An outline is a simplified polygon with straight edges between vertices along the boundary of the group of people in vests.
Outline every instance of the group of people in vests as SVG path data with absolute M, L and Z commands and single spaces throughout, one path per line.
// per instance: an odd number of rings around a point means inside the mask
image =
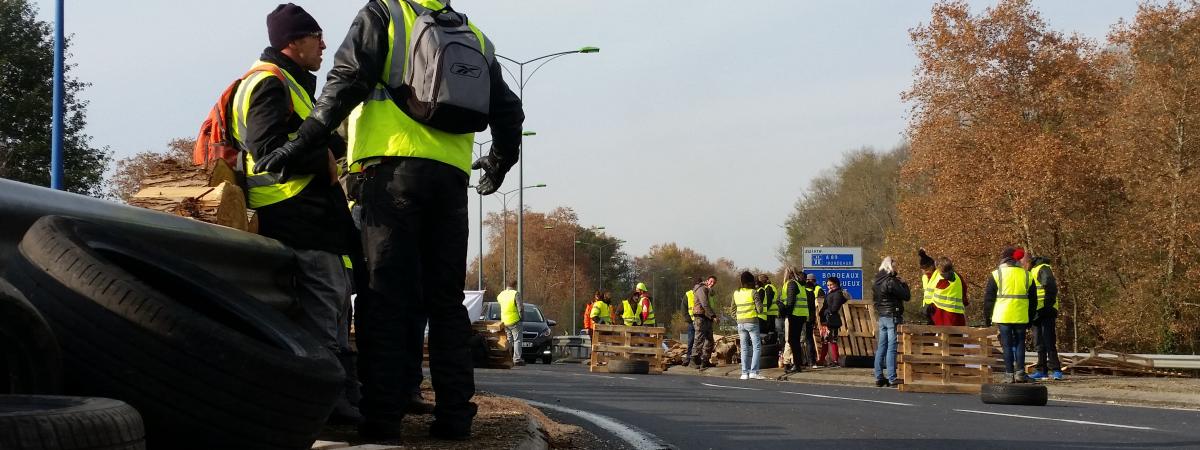
M 1048 259 L 1030 254 L 1022 248 L 1009 246 L 1002 250 L 996 267 L 985 281 L 983 296 L 983 317 L 985 326 L 997 325 L 1004 358 L 1004 382 L 1023 382 L 1027 380 L 1062 379 L 1061 364 L 1057 354 L 1055 329 L 1059 307 L 1057 282 Z M 877 386 L 895 386 L 897 382 L 895 360 L 897 349 L 896 328 L 903 320 L 904 304 L 910 297 L 908 285 L 899 278 L 895 261 L 890 257 L 885 257 L 875 278 L 873 293 L 878 323 L 875 375 Z M 928 324 L 938 326 L 966 326 L 966 307 L 970 304 L 965 289 L 966 283 L 947 256 L 933 258 L 922 248 L 918 252 L 921 277 L 923 314 Z M 1034 373 L 1026 375 L 1024 367 L 1026 332 L 1033 329 L 1038 358 Z
M 633 293 L 618 303 L 612 303 L 611 293 L 606 291 L 596 291 L 593 298 L 585 308 L 584 312 L 583 329 L 589 332 L 593 329 L 593 324 L 611 324 L 631 326 L 657 326 L 652 296 L 644 283 L 638 282 Z

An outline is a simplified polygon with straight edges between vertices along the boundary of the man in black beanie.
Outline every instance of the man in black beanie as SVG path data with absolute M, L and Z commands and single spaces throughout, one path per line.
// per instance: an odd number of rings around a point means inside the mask
M 361 260 L 361 252 L 344 194 L 337 180 L 334 160 L 345 153 L 344 141 L 328 133 L 320 139 L 321 151 L 288 167 L 285 173 L 255 172 L 255 162 L 287 141 L 313 109 L 316 81 L 313 71 L 319 70 L 325 46 L 321 29 L 314 18 L 296 4 L 280 4 L 266 18 L 270 46 L 265 49 L 238 86 L 231 111 L 231 135 L 245 155 L 248 206 L 256 210 L 260 234 L 277 240 L 293 248 L 297 254 L 298 270 L 294 278 L 298 311 L 292 316 L 298 324 L 338 357 L 348 375 L 344 394 L 339 398 L 329 419 L 330 423 L 359 423 L 362 417 L 349 399 L 357 398 L 358 386 L 353 353 L 349 345 L 350 299 L 352 284 L 350 271 L 354 260 Z
M 519 97 L 506 85 L 493 43 L 465 17 L 437 0 L 388 0 L 368 2 L 359 10 L 339 50 L 316 108 L 290 142 L 279 146 L 260 162 L 262 171 L 282 173 L 321 150 L 315 143 L 345 122 L 350 150 L 350 171 L 364 174 L 358 204 L 362 205 L 362 240 L 371 282 L 356 300 L 358 317 L 355 323 L 363 387 L 361 436 L 376 439 L 401 438 L 406 408 L 421 380 L 422 350 L 427 325 L 430 376 L 436 400 L 430 435 L 439 439 L 469 439 L 477 406 L 471 402 L 475 389 L 470 349 L 471 321 L 463 304 L 469 227 L 467 193 L 472 169 L 481 170 L 476 189 L 481 196 L 495 193 L 519 156 L 524 116 Z M 462 57 L 440 82 L 473 88 L 442 90 L 436 79 L 422 91 L 413 86 L 416 73 L 434 73 L 423 58 L 411 58 L 409 53 L 433 54 L 437 39 L 413 40 L 409 49 L 409 34 L 416 31 L 442 34 L 456 46 L 453 58 Z M 441 105 L 455 117 L 472 119 L 460 124 L 422 122 L 421 97 L 433 91 L 456 97 L 464 103 Z M 471 163 L 475 129 L 480 131 L 490 127 L 492 151 Z M 456 106 L 470 104 L 480 108 L 470 110 Z

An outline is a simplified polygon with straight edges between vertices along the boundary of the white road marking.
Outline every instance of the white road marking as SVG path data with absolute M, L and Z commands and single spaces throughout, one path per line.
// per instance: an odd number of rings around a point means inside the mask
M 762 389 L 731 386 L 716 385 L 705 383 L 699 383 L 705 386 L 721 388 L 733 389 L 742 390 L 761 391 Z
M 656 436 L 632 425 L 626 424 L 605 416 L 585 411 L 528 400 L 524 400 L 529 404 L 539 408 L 548 409 L 576 416 L 593 423 L 600 428 L 613 434 L 629 444 L 633 448 L 637 450 L 653 450 L 674 449 L 675 447 L 663 441 Z
M 970 410 L 961 410 L 957 409 L 953 411 L 968 413 L 1003 416 L 1018 418 L 1042 420 L 1055 421 L 1078 424 L 1085 425 L 1090 425 L 1141 430 L 1155 430 L 1154 428 L 1137 426 L 1104 423 L 1069 419 L 1050 418 L 993 412 Z
M 833 399 L 853 401 L 875 403 L 902 406 L 914 406 L 916 405 L 905 403 L 874 400 L 853 398 L 831 396 L 816 394 L 803 393 L 797 392 L 781 391 L 781 393 L 795 395 L 809 396 L 818 398 Z
M 636 381 L 638 379 L 631 377 L 619 377 L 619 378 L 627 380 L 634 380 Z

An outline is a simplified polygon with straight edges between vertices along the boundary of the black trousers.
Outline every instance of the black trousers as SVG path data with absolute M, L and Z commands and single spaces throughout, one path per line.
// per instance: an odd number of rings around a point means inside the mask
M 788 316 L 788 336 L 787 341 L 792 353 L 793 364 L 799 367 L 813 365 L 816 360 L 815 345 L 814 347 L 812 322 L 806 317 L 800 317 Z
M 368 168 L 362 189 L 363 219 L 362 240 L 370 277 L 369 289 L 362 289 L 356 303 L 360 377 L 363 384 L 363 398 L 359 408 L 367 421 L 392 422 L 401 419 L 411 395 L 422 379 L 422 346 L 427 322 L 431 379 L 436 396 L 435 421 L 450 427 L 469 427 L 477 409 L 470 401 L 475 393 L 472 356 L 467 342 L 470 334 L 470 321 L 463 303 L 468 240 L 467 173 L 438 161 L 415 158 L 390 158 L 385 162 Z
M 1057 310 L 1051 307 L 1040 311 L 1033 327 L 1038 358 L 1035 370 L 1047 374 L 1052 371 L 1061 371 L 1061 364 L 1058 355 L 1056 341 L 1056 328 Z

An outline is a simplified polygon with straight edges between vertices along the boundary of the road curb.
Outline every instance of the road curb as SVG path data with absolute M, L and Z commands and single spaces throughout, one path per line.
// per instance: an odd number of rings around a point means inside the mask
M 525 418 L 527 423 L 526 428 L 520 440 L 513 448 L 516 450 L 549 450 L 549 444 L 547 432 L 538 420 L 528 413 L 524 413 Z

